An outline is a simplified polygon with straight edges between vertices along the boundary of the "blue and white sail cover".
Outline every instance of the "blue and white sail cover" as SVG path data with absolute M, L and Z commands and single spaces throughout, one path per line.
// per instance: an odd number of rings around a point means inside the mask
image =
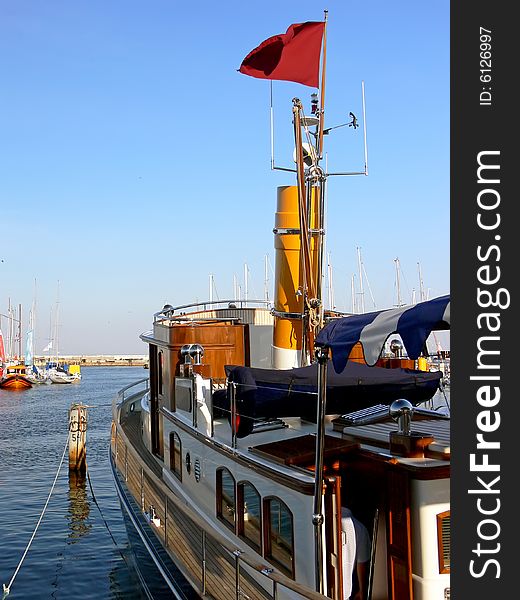
M 334 370 L 339 373 L 344 369 L 353 346 L 359 341 L 362 345 L 366 363 L 371 366 L 375 365 L 382 352 L 385 342 L 392 333 L 400 335 L 409 358 L 414 359 L 418 358 L 426 340 L 432 331 L 450 329 L 450 296 L 446 295 L 427 301 L 418 303 L 414 305 L 350 316 L 333 321 L 326 325 L 318 334 L 315 342 L 316 346 L 331 348 Z

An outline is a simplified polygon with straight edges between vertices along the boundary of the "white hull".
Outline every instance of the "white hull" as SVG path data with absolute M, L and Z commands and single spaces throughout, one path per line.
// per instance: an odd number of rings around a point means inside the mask
M 48 378 L 51 383 L 60 384 L 69 384 L 79 382 L 80 378 L 76 376 L 65 373 L 57 372 L 52 372 L 48 374 Z

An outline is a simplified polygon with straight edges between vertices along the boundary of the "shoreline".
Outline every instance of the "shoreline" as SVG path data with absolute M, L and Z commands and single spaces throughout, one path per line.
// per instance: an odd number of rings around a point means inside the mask
M 89 366 L 141 366 L 147 369 L 149 360 L 148 356 L 140 355 L 67 355 L 59 357 L 59 363 L 78 364 L 85 367 Z M 48 361 L 56 361 L 56 357 L 38 356 L 34 356 L 34 364 L 40 367 L 45 365 Z

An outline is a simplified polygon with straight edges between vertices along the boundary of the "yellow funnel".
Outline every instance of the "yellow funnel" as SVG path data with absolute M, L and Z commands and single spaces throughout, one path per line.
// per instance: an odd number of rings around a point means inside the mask
M 302 315 L 304 310 L 302 293 L 303 275 L 301 254 L 300 225 L 298 202 L 298 191 L 296 186 L 282 186 L 277 189 L 277 211 L 275 217 L 275 282 L 274 301 L 275 315 L 273 339 L 274 354 L 273 363 L 276 368 L 288 368 L 301 365 L 299 353 L 302 348 L 302 318 L 296 318 L 277 316 L 281 313 Z M 318 265 L 318 246 L 316 238 L 312 235 L 310 247 L 312 277 L 316 283 Z M 317 215 L 315 197 L 313 193 L 309 228 L 317 228 Z

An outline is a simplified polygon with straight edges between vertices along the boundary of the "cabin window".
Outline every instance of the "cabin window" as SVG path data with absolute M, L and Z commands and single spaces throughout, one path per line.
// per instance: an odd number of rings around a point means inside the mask
M 260 554 L 261 551 L 261 535 L 262 531 L 261 522 L 261 502 L 259 493 L 253 485 L 247 482 L 240 482 L 237 487 L 237 504 L 238 508 L 237 521 L 238 535 Z
M 225 468 L 219 468 L 216 473 L 216 481 L 217 517 L 235 533 L 236 504 L 235 489 L 235 480 L 229 471 Z
M 170 467 L 171 471 L 175 474 L 178 479 L 182 481 L 182 444 L 179 436 L 176 432 L 170 433 Z
M 438 552 L 439 560 L 439 573 L 450 573 L 451 551 L 451 525 L 450 510 L 437 515 Z
M 293 517 L 291 512 L 283 501 L 275 497 L 271 497 L 264 500 L 264 518 L 265 526 L 264 547 L 265 549 L 264 556 L 269 559 L 284 572 L 289 576 L 294 578 L 294 569 L 293 558 L 294 554 Z

